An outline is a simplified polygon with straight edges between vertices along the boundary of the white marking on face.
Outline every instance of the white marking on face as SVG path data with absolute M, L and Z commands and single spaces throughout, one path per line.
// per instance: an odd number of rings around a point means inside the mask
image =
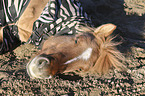
M 91 57 L 92 51 L 94 49 L 91 48 L 86 49 L 80 56 L 79 54 L 79 56 L 67 61 L 68 62 L 63 63 L 65 64 L 69 64 L 77 60 L 82 59 L 86 61 Z
M 89 48 L 83 52 L 79 57 L 80 59 L 87 60 L 91 57 L 92 52 L 92 48 Z
M 63 63 L 65 64 L 68 64 L 74 61 L 78 60 L 78 57 L 76 57 L 72 59 L 67 61 L 68 62 Z

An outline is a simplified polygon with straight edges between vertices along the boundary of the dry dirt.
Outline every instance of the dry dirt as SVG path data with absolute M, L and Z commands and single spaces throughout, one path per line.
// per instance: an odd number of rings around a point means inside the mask
M 0 56 L 0 95 L 36 95 L 59 96 L 103 96 L 108 95 L 112 96 L 117 95 L 117 96 L 122 95 L 129 95 L 133 96 L 140 95 L 145 95 L 145 1 L 143 0 L 81 0 L 84 8 L 91 17 L 95 26 L 106 23 L 112 23 L 118 25 L 117 29 L 113 34 L 119 34 L 120 39 L 124 42 L 122 45 L 118 47 L 121 52 L 123 52 L 126 57 L 126 61 L 124 63 L 128 68 L 127 72 L 120 72 L 116 70 L 112 70 L 107 74 L 102 76 L 94 75 L 88 75 L 84 77 L 81 77 L 73 73 L 65 74 L 60 74 L 51 79 L 47 80 L 41 80 L 37 79 L 37 80 L 30 79 L 26 71 L 26 64 L 32 56 L 36 54 L 40 50 L 38 50 L 32 45 L 28 44 L 24 44 L 20 46 L 13 51 Z

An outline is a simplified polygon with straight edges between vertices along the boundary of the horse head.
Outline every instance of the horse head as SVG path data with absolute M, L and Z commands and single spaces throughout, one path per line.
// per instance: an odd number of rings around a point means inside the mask
M 79 28 L 85 32 L 76 35 L 74 36 L 54 36 L 47 39 L 44 43 L 41 51 L 38 55 L 31 59 L 27 65 L 27 71 L 30 76 L 30 77 L 37 78 L 49 78 L 59 73 L 72 72 L 79 73 L 77 74 L 84 73 L 96 73 L 103 74 L 107 72 L 113 66 L 118 69 L 122 69 L 123 64 L 120 62 L 124 60 L 124 59 L 123 55 L 117 50 L 116 46 L 121 43 L 115 42 L 113 42 L 114 37 L 111 36 L 112 32 L 116 29 L 116 26 L 112 24 L 106 24 L 102 25 L 97 28 Z

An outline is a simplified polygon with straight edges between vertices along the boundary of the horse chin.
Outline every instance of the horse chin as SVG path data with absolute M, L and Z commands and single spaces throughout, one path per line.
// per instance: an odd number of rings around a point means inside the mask
M 52 77 L 49 73 L 51 73 L 49 71 L 50 63 L 49 59 L 45 57 L 37 56 L 31 60 L 27 65 L 26 67 L 28 75 L 32 78 L 34 79 L 37 78 L 44 79 L 48 79 Z

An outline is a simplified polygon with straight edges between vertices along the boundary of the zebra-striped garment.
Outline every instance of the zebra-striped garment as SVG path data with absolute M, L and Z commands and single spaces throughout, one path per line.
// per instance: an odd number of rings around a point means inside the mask
M 39 47 L 41 47 L 41 46 L 46 39 L 50 36 L 55 35 L 73 35 L 81 31 L 77 30 L 80 26 L 92 25 L 91 21 L 86 13 L 83 9 L 80 2 L 77 1 L 79 0 L 50 0 L 47 4 L 39 18 L 34 22 L 33 31 L 33 32 L 29 40 L 27 41 L 30 43 L 32 43 Z
M 8 26 L 8 24 L 14 23 L 17 22 L 17 21 L 27 6 L 29 2 L 29 0 L 0 0 L 0 27 L 3 27 L 3 41 L 0 46 L 0 54 L 3 54 L 4 53 L 12 50 L 21 44 L 21 40 L 20 42 L 18 34 L 18 29 L 16 25 L 12 25 Z
M 30 43 L 34 44 L 39 47 L 41 47 L 41 46 L 46 39 L 50 36 L 55 35 L 72 35 L 82 32 L 77 29 L 81 26 L 88 26 L 92 25 L 91 21 L 86 13 L 83 9 L 80 2 L 77 1 L 79 0 L 50 0 L 47 4 L 39 18 L 34 22 L 33 27 L 33 32 L 31 36 L 28 41 L 28 43 Z M 0 18 L 0 26 L 4 26 L 9 24 L 7 23 L 15 23 L 19 18 L 28 4 L 29 2 L 29 0 L 2 0 L 1 2 L 0 0 L 1 5 L 0 6 L 0 14 L 2 14 Z M 13 26 L 6 26 L 3 31 L 3 41 L 1 46 L 0 44 L 0 54 L 4 53 L 13 49 L 19 45 L 20 43 L 19 37 L 18 34 L 18 29 L 16 25 L 11 25 Z
M 29 0 L 0 0 L 0 26 L 4 26 L 7 25 L 11 23 L 15 23 L 19 18 L 27 6 L 29 2 Z

